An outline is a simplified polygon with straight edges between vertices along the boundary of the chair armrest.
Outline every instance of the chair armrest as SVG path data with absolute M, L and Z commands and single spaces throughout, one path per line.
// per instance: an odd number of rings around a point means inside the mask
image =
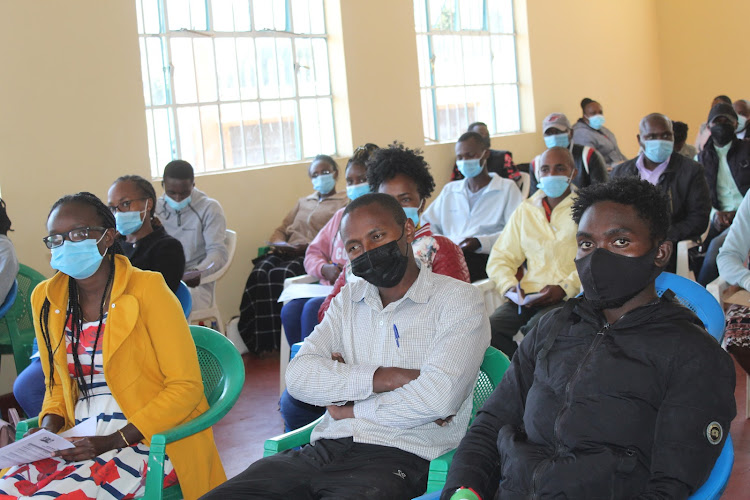
M 426 493 L 443 490 L 451 463 L 456 450 L 454 449 L 434 459 L 430 462 L 427 488 Z
M 287 433 L 267 439 L 264 444 L 264 457 L 270 456 L 282 451 L 304 445 L 310 442 L 311 433 L 317 424 L 321 421 L 323 417 L 321 417 L 303 427 Z
M 15 439 L 17 440 L 21 439 L 26 432 L 30 429 L 39 426 L 38 416 L 30 419 L 19 421 L 16 428 L 16 435 Z
M 725 291 L 729 286 L 727 282 L 720 277 L 719 277 L 713 281 L 706 286 L 707 291 L 711 293 L 723 308 L 723 302 L 722 298 Z

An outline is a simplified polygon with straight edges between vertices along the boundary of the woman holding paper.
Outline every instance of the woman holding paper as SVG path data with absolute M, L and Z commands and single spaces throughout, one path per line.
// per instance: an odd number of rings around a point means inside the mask
M 89 419 L 95 419 L 95 434 L 72 438 L 73 448 L 56 452 L 54 457 L 11 468 L 0 481 L 0 498 L 71 494 L 77 498 L 130 498 L 142 495 L 151 436 L 197 417 L 209 408 L 204 393 L 196 351 L 180 306 L 160 275 L 135 269 L 121 253 L 115 234 L 116 218 L 97 197 L 87 192 L 61 198 L 53 207 L 47 222 L 48 234 L 43 240 L 52 251 L 51 266 L 60 272 L 39 285 L 32 294 L 35 327 L 47 389 L 40 417 L 40 428 L 57 434 Z M 185 498 L 196 498 L 226 480 L 211 430 L 207 430 L 166 446 L 170 462 L 165 465 L 165 485 L 179 480 Z

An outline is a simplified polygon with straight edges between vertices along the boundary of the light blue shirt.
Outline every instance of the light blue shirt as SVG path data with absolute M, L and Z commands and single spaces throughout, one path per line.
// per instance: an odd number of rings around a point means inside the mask
M 721 278 L 729 283 L 738 285 L 745 289 L 750 291 L 750 271 L 745 264 L 750 250 L 750 197 L 745 196 L 740 204 L 723 245 L 716 260 Z
M 719 160 L 716 189 L 720 210 L 725 211 L 736 211 L 742 202 L 743 196 L 737 187 L 733 177 L 727 160 L 727 156 L 732 143 L 731 142 L 726 145 L 721 147 L 715 146 Z

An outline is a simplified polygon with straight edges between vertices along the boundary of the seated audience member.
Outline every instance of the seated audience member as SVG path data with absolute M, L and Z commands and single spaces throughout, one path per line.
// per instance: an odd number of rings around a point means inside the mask
M 414 223 L 416 230 L 412 244 L 412 251 L 421 267 L 430 269 L 434 273 L 452 277 L 468 283 L 470 278 L 462 252 L 455 244 L 446 237 L 432 234 L 429 223 L 420 225 L 420 213 L 434 189 L 435 183 L 426 163 L 419 152 L 395 144 L 376 152 L 368 162 L 367 175 L 370 189 L 390 195 L 397 199 L 406 214 Z M 281 412 L 287 429 L 291 430 L 303 426 L 321 416 L 326 409 L 304 403 L 293 398 L 285 391 L 282 395 L 280 403 Z M 318 316 L 321 321 L 334 298 L 348 282 L 353 280 L 351 265 L 347 265 L 336 281 L 334 289 L 321 306 Z
M 677 241 L 700 238 L 708 226 L 711 203 L 708 188 L 702 166 L 694 160 L 688 159 L 674 151 L 674 137 L 671 120 L 663 114 L 652 113 L 642 119 L 639 126 L 638 142 L 642 151 L 638 157 L 625 162 L 616 167 L 612 173 L 612 178 L 631 176 L 637 177 L 659 187 L 669 197 L 671 221 L 667 236 L 676 249 Z M 676 271 L 676 253 L 674 252 L 665 270 L 672 272 Z
M 423 221 L 430 223 L 434 232 L 448 237 L 462 249 L 473 282 L 487 277 L 485 269 L 489 252 L 513 212 L 523 199 L 520 191 L 514 182 L 489 172 L 487 168 L 488 150 L 480 135 L 474 132 L 467 132 L 460 137 L 455 147 L 457 164 L 465 179 L 458 181 L 452 181 L 445 186 L 438 197 L 424 212 Z
M 306 273 L 316 278 L 324 285 L 333 285 L 347 262 L 345 251 L 339 235 L 339 227 L 345 206 L 337 211 L 314 238 L 305 252 L 304 267 Z M 290 346 L 305 339 L 318 323 L 318 310 L 326 297 L 316 297 L 308 299 L 302 298 L 293 300 L 283 305 L 281 312 L 281 320 L 287 340 Z M 347 198 L 351 201 L 362 195 L 371 192 L 367 180 L 365 163 L 369 155 L 378 147 L 372 143 L 357 149 L 348 163 L 345 172 Z
M 580 188 L 599 182 L 606 182 L 608 178 L 607 166 L 602 155 L 592 147 L 572 143 L 573 132 L 569 121 L 563 113 L 552 113 L 545 118 L 542 125 L 545 144 L 547 148 L 556 147 L 568 148 L 574 159 L 576 168 L 578 173 L 571 183 Z M 530 196 L 536 192 L 538 182 L 535 170 L 541 156 L 537 156 L 531 163 L 529 168 L 530 180 Z
M 718 269 L 721 278 L 733 286 L 733 290 L 744 289 L 750 291 L 750 271 L 745 263 L 750 252 L 750 198 L 746 195 L 740 205 L 717 258 Z M 726 348 L 735 358 L 740 366 L 750 374 L 750 307 L 732 303 L 726 313 L 727 322 L 725 332 Z
M 582 189 L 573 207 L 573 217 L 578 224 L 576 265 L 583 285 L 584 297 L 569 300 L 566 306 L 545 316 L 522 343 L 502 381 L 478 413 L 454 457 L 442 495 L 445 500 L 458 488 L 472 488 L 482 499 L 503 498 L 650 498 L 686 499 L 705 481 L 722 449 L 735 413 L 735 371 L 731 359 L 705 330 L 700 320 L 668 291 L 659 299 L 653 283 L 668 261 L 673 244 L 666 238 L 669 226 L 668 198 L 657 188 L 634 178 L 624 178 Z
M 176 292 L 184 272 L 185 264 L 185 257 L 181 243 L 167 233 L 160 221 L 155 215 L 157 197 L 151 182 L 137 175 L 129 175 L 118 178 L 108 190 L 108 206 L 115 216 L 117 232 L 122 236 L 120 243 L 124 253 L 130 260 L 132 265 L 140 269 L 161 273 L 170 289 Z
M 674 144 L 674 151 L 690 159 L 695 160 L 697 159 L 697 151 L 695 147 L 687 143 L 688 129 L 688 124 L 678 121 L 673 122 Z
M 7 213 L 6 205 L 4 201 L 0 198 L 0 304 L 3 304 L 14 283 L 19 270 L 19 263 L 12 243 L 7 234 L 11 230 L 11 221 Z
M 256 353 L 278 349 L 280 340 L 282 304 L 278 303 L 285 279 L 304 274 L 303 260 L 308 246 L 337 210 L 345 206 L 348 202 L 347 195 L 336 191 L 336 182 L 338 178 L 338 166 L 331 156 L 317 155 L 307 170 L 315 192 L 299 199 L 295 205 L 269 239 L 271 250 L 267 255 L 253 260 L 254 267 L 248 278 L 240 306 L 239 332 L 249 350 Z
M 426 491 L 429 461 L 456 446 L 465 432 L 472 408 L 473 388 L 489 339 L 489 329 L 480 292 L 474 287 L 419 266 L 411 245 L 415 232 L 414 224 L 392 196 L 373 192 L 350 202 L 342 219 L 341 232 L 354 274 L 361 278 L 348 284 L 334 300 L 322 323 L 308 337 L 286 372 L 289 394 L 302 401 L 327 408 L 325 416 L 312 433 L 311 444 L 262 459 L 203 497 L 207 500 L 230 498 L 357 498 L 410 499 Z
M 476 132 L 482 137 L 485 147 L 489 152 L 489 156 L 487 159 L 487 167 L 489 172 L 493 172 L 504 178 L 510 179 L 516 182 L 520 189 L 521 178 L 520 173 L 513 161 L 512 152 L 503 150 L 495 150 L 491 149 L 491 140 L 489 130 L 486 124 L 482 122 L 474 122 L 467 127 L 467 132 Z M 466 177 L 460 171 L 455 163 L 451 175 L 451 180 L 460 180 Z
M 222 268 L 228 260 L 228 251 L 224 243 L 226 232 L 226 222 L 223 210 L 220 204 L 195 187 L 193 167 L 185 160 L 175 160 L 165 166 L 162 184 L 165 193 L 159 200 L 158 217 L 167 233 L 181 242 L 185 256 L 185 274 L 182 279 L 190 288 L 194 310 L 204 309 L 211 306 L 215 282 L 200 285 L 201 281 Z
M 738 139 L 750 139 L 746 134 L 748 121 L 750 117 L 750 103 L 744 99 L 733 102 L 733 108 L 737 114 L 738 119 L 738 123 L 736 131 L 736 135 Z
M 581 106 L 583 115 L 573 127 L 573 143 L 595 148 L 604 158 L 607 165 L 610 170 L 615 166 L 626 160 L 619 148 L 615 135 L 608 128 L 604 127 L 605 120 L 602 107 L 598 102 L 585 97 L 581 102 Z
M 152 436 L 196 418 L 208 410 L 196 350 L 179 303 L 160 275 L 135 269 L 120 252 L 114 215 L 97 197 L 87 192 L 63 197 L 54 204 L 47 221 L 46 246 L 51 249 L 51 267 L 59 272 L 33 289 L 31 302 L 41 362 L 44 370 L 46 391 L 38 427 L 29 433 L 43 429 L 56 434 L 90 418 L 95 420 L 95 433 L 72 440 L 73 448 L 55 452 L 51 457 L 9 469 L 0 480 L 0 494 L 5 498 L 53 497 L 66 498 L 135 498 L 143 495 L 150 441 Z M 210 428 L 166 446 L 165 486 L 178 481 L 185 498 L 196 498 L 226 479 Z
M 718 277 L 716 258 L 737 210 L 750 185 L 750 143 L 736 138 L 737 116 L 731 105 L 720 103 L 713 107 L 708 118 L 710 136 L 699 156 L 700 161 L 704 168 L 712 203 L 711 226 L 704 246 L 707 245 L 705 257 L 698 276 L 698 282 L 704 286 Z
M 511 217 L 506 227 L 492 248 L 487 265 L 487 275 L 494 281 L 497 290 L 502 296 L 513 289 L 522 297 L 531 293 L 539 295 L 523 306 L 509 300 L 499 307 L 490 317 L 492 336 L 492 345 L 512 358 L 517 346 L 513 338 L 519 330 L 524 334 L 532 328 L 546 312 L 563 305 L 564 299 L 576 296 L 580 290 L 580 282 L 574 265 L 576 224 L 570 218 L 570 209 L 576 196 L 570 182 L 577 174 L 572 155 L 567 148 L 553 147 L 543 153 L 538 170 L 540 178 L 540 190 L 521 204 Z M 527 269 L 521 280 L 517 280 L 517 271 L 526 262 Z
M 695 147 L 699 153 L 703 150 L 704 146 L 711 135 L 710 126 L 707 121 L 700 125 L 698 133 L 696 137 L 695 143 Z M 718 104 L 723 103 L 732 106 L 732 100 L 728 96 L 724 95 L 719 95 L 713 99 L 711 106 L 711 110 Z

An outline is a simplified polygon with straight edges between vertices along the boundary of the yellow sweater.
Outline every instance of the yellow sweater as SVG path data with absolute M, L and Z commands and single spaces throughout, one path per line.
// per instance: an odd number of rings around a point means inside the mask
M 113 396 L 126 417 L 144 436 L 144 442 L 148 445 L 152 436 L 190 420 L 205 412 L 209 408 L 204 393 L 197 353 L 179 302 L 166 285 L 161 275 L 133 268 L 126 257 L 117 256 L 107 321 L 103 333 L 103 360 L 106 380 Z M 47 386 L 50 374 L 47 348 L 40 331 L 39 316 L 45 297 L 50 303 L 48 326 L 52 346 L 60 346 L 54 350 L 54 387 L 46 393 L 39 421 L 47 414 L 59 415 L 65 419 L 64 431 L 74 425 L 74 410 L 77 399 L 77 385 L 69 374 L 63 332 L 68 300 L 68 276 L 58 272 L 54 277 L 41 283 L 32 293 L 32 306 L 41 359 Z M 167 445 L 166 450 L 176 471 L 185 499 L 194 499 L 227 480 L 210 429 Z
M 546 195 L 540 189 L 531 197 L 518 206 L 498 239 L 493 246 L 488 260 L 487 269 L 488 277 L 494 281 L 497 290 L 501 295 L 517 284 L 516 275 L 518 267 L 526 261 L 528 270 L 520 283 L 525 293 L 537 292 L 547 285 L 559 285 L 564 289 L 568 297 L 575 297 L 580 291 L 580 282 L 574 261 L 577 249 L 576 236 L 577 226 L 572 219 L 571 208 L 576 195 L 572 193 L 564 199 L 552 210 L 550 223 L 546 218 L 542 200 Z

